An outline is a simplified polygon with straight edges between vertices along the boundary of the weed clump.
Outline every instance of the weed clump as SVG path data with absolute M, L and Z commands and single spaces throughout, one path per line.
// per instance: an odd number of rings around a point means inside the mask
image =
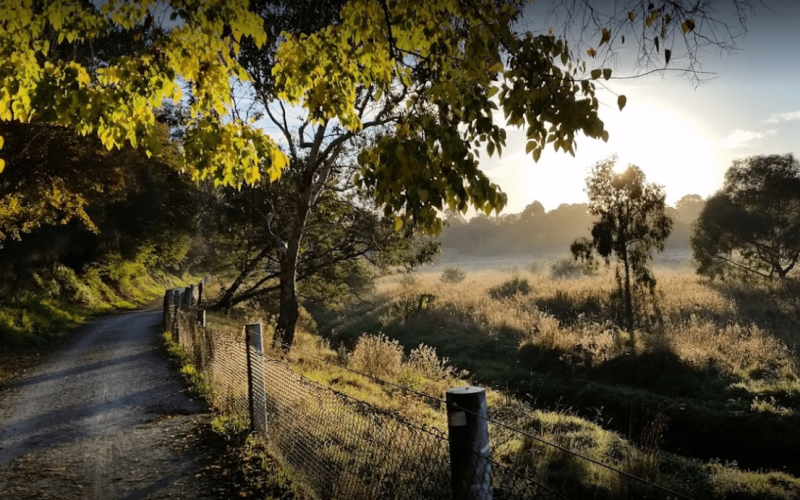
M 450 377 L 455 377 L 457 374 L 452 366 L 449 366 L 449 359 L 446 357 L 440 358 L 437 354 L 435 348 L 421 343 L 418 348 L 411 350 L 408 359 L 408 365 L 413 369 L 432 380 L 441 380 Z
M 443 271 L 439 280 L 443 283 L 458 283 L 464 280 L 466 276 L 466 273 L 458 267 L 446 267 Z
M 381 333 L 375 335 L 364 335 L 360 337 L 353 350 L 350 360 L 353 366 L 370 375 L 379 377 L 396 375 L 402 368 L 403 350 L 398 341 L 389 339 L 385 334 Z
M 515 277 L 489 290 L 489 295 L 496 300 L 512 297 L 518 295 L 529 295 L 532 289 L 528 280 L 523 278 Z

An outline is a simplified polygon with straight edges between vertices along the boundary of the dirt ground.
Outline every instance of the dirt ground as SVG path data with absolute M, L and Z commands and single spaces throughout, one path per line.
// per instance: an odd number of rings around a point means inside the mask
M 155 499 L 167 498 L 222 499 L 242 495 L 224 463 L 226 446 L 209 428 L 212 415 L 204 402 L 189 395 L 183 382 L 160 345 L 161 311 L 140 311 L 91 320 L 66 344 L 33 369 L 28 369 L 0 388 L 0 499 Z

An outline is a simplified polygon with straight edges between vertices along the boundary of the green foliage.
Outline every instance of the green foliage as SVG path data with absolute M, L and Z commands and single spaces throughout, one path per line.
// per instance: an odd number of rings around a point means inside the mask
M 231 415 L 220 414 L 214 417 L 211 422 L 211 426 L 213 431 L 222 436 L 227 440 L 239 441 L 244 435 L 249 432 L 250 421 L 249 417 L 246 413 L 241 412 Z
M 594 270 L 590 268 L 590 267 L 574 258 L 563 258 L 554 262 L 550 267 L 550 274 L 553 279 L 573 279 L 594 274 Z
M 79 275 L 63 265 L 57 264 L 50 268 L 44 268 L 33 274 L 31 281 L 23 284 L 15 293 L 0 300 L 0 347 L 21 348 L 40 347 L 47 343 L 62 337 L 84 322 L 90 316 L 108 311 L 113 308 L 133 308 L 162 294 L 165 287 L 171 285 L 172 277 L 157 281 L 149 276 L 140 277 L 122 297 L 120 291 L 113 289 L 100 280 L 96 273 L 90 272 Z
M 0 287 L 11 293 L 35 279 L 56 272 L 61 274 L 64 282 L 70 278 L 65 272 L 93 282 L 87 289 L 74 281 L 59 291 L 89 306 L 116 295 L 105 288 L 111 286 L 130 294 L 141 288 L 132 282 L 153 270 L 179 267 L 188 253 L 192 233 L 196 230 L 199 196 L 191 182 L 177 173 L 170 157 L 177 149 L 167 136 L 166 127 L 158 127 L 165 152 L 160 161 L 149 159 L 141 152 L 128 148 L 108 153 L 96 138 L 81 136 L 67 129 L 36 124 L 0 123 L 0 130 L 6 137 L 6 149 L 14 158 L 0 178 L 0 265 Z
M 184 151 L 187 166 L 199 165 L 198 177 L 210 176 L 219 182 L 235 185 L 243 180 L 254 181 L 264 169 L 271 178 L 276 178 L 287 159 L 263 132 L 234 119 L 222 121 L 215 117 L 228 116 L 232 108 L 231 81 L 248 79 L 247 73 L 237 64 L 234 55 L 239 52 L 242 37 L 251 37 L 259 45 L 266 39 L 259 18 L 248 11 L 244 3 L 207 0 L 191 7 L 183 2 L 170 2 L 172 17 L 170 24 L 160 24 L 154 18 L 155 2 L 145 0 L 131 3 L 112 1 L 98 7 L 79 0 L 48 2 L 25 0 L 0 5 L 0 74 L 4 83 L 0 91 L 0 120 L 44 123 L 70 127 L 81 135 L 96 135 L 107 149 L 144 146 L 150 155 L 161 151 L 157 135 L 154 109 L 166 99 L 178 104 L 184 96 L 181 85 L 188 86 L 191 97 L 190 115 Z M 121 31 L 132 34 L 134 43 L 127 44 L 127 51 L 99 62 L 95 56 L 76 58 L 74 54 L 90 52 L 90 47 L 104 45 Z
M 173 340 L 171 332 L 164 332 L 162 335 L 162 340 L 167 348 L 168 353 L 173 360 L 180 366 L 180 372 L 186 380 L 189 386 L 189 391 L 195 395 L 210 400 L 212 393 L 211 387 L 206 378 L 205 374 L 197 370 L 193 363 L 189 354 L 185 351 L 181 345 Z
M 708 200 L 700 214 L 692 235 L 691 242 L 698 273 L 711 277 L 739 277 L 785 278 L 795 267 L 800 257 L 800 163 L 791 154 L 783 155 L 757 156 L 736 160 L 726 174 L 723 188 Z
M 442 272 L 440 277 L 440 281 L 444 283 L 458 283 L 464 280 L 467 274 L 461 269 L 457 267 L 446 267 Z
M 490 289 L 488 294 L 493 298 L 498 300 L 520 295 L 528 295 L 532 289 L 528 280 L 523 278 L 513 277 L 512 279 L 508 280 L 497 286 Z

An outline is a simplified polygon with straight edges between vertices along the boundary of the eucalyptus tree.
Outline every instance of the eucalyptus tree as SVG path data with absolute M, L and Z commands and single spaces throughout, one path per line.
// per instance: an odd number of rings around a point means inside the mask
M 691 242 L 698 273 L 713 278 L 731 276 L 741 277 L 786 278 L 800 260 L 800 163 L 792 154 L 755 156 L 736 160 L 726 173 L 723 188 L 706 202 L 695 224 Z
M 653 250 L 663 250 L 665 241 L 671 232 L 673 220 L 665 214 L 665 194 L 659 186 L 645 183 L 645 176 L 639 167 L 630 164 L 625 171 L 618 173 L 614 171 L 615 157 L 596 164 L 587 180 L 587 191 L 589 198 L 589 212 L 598 218 L 591 228 L 592 239 L 579 238 L 569 247 L 574 256 L 593 266 L 595 252 L 609 264 L 612 255 L 623 264 L 624 280 L 620 286 L 624 302 L 626 327 L 632 330 L 634 321 L 631 277 L 635 286 L 647 287 L 652 292 L 657 282 L 650 268 Z

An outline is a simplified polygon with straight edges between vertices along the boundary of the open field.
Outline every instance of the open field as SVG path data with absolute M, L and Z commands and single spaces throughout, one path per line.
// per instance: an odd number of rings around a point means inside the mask
M 457 368 L 469 370 L 474 381 L 508 391 L 539 408 L 549 408 L 599 426 L 643 445 L 655 416 L 664 416 L 665 423 L 658 447 L 664 451 L 713 463 L 736 463 L 744 469 L 800 473 L 796 451 L 800 445 L 800 388 L 797 347 L 800 336 L 800 285 L 792 281 L 777 283 L 725 284 L 710 282 L 681 269 L 657 268 L 657 295 L 641 297 L 637 330 L 632 335 L 620 330 L 613 272 L 605 271 L 576 279 L 551 279 L 548 265 L 538 265 L 535 272 L 518 267 L 468 272 L 460 283 L 441 283 L 441 271 L 389 278 L 380 283 L 369 303 L 361 302 L 345 310 L 310 309 L 319 329 L 333 346 L 353 347 L 361 334 L 383 332 L 409 349 L 423 343 L 436 347 L 439 354 L 450 358 Z M 506 295 L 500 285 L 515 278 L 530 285 L 528 294 Z

